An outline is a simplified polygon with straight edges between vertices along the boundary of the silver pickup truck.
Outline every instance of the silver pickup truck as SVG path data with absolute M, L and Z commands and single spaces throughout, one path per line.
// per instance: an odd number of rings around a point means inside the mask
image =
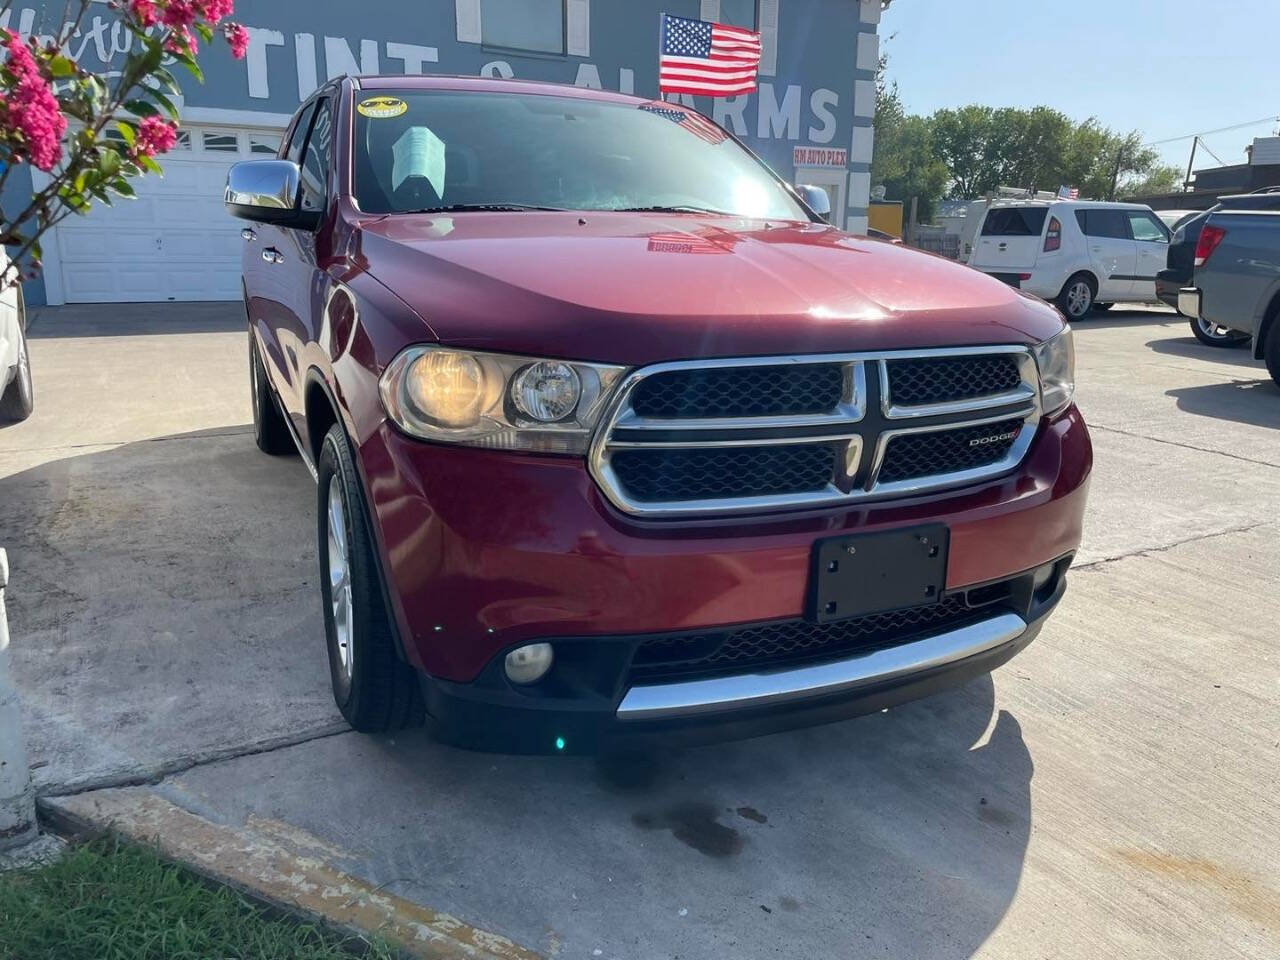
M 1271 376 L 1280 386 L 1280 210 L 1225 209 L 1214 211 L 1201 231 L 1195 252 L 1193 285 L 1180 288 L 1177 308 L 1184 315 L 1246 334 L 1251 337 L 1254 358 L 1264 360 Z

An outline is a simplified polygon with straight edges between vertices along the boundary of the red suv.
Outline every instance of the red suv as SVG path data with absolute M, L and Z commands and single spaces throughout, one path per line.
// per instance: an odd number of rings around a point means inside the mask
M 446 740 L 514 751 L 592 751 L 650 737 L 725 738 L 838 719 L 917 698 L 994 669 L 1029 643 L 1061 597 L 1080 532 L 1093 453 L 1074 399 L 1072 335 L 1055 309 L 964 266 L 834 230 L 821 217 L 825 194 L 785 184 L 728 133 L 684 107 L 598 91 L 514 81 L 399 76 L 337 80 L 321 89 L 298 110 L 277 159 L 241 163 L 230 173 L 226 203 L 247 225 L 243 275 L 257 444 L 270 454 L 297 449 L 316 479 L 321 588 L 334 695 L 355 728 L 375 732 L 427 719 Z

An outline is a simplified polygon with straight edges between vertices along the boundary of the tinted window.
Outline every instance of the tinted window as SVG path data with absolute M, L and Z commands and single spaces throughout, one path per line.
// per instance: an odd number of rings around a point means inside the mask
M 981 232 L 983 236 L 1038 236 L 1042 233 L 1048 212 L 1048 207 L 1009 207 L 992 209 L 988 213 Z
M 808 221 L 808 217 L 784 186 L 768 170 L 722 130 L 700 114 L 665 102 L 613 103 L 549 95 L 439 91 L 388 91 L 357 93 L 354 161 L 357 202 L 368 213 L 400 213 L 480 205 L 515 205 L 594 211 L 663 207 L 713 211 L 753 217 Z
M 561 54 L 565 52 L 565 0 L 481 0 L 481 28 L 482 40 L 485 44 L 534 51 Z
M 1138 211 L 1127 214 L 1132 235 L 1136 241 L 1168 243 L 1168 236 L 1164 226 L 1154 215 L 1144 212 Z
M 302 208 L 306 210 L 324 210 L 327 206 L 327 190 L 332 124 L 332 100 L 324 99 L 319 102 L 305 150 L 301 176 Z
M 1125 214 L 1119 210 L 1076 210 L 1076 216 L 1082 230 L 1087 236 L 1102 238 L 1131 239 Z
M 301 163 L 302 149 L 314 111 L 314 104 L 308 104 L 303 110 L 291 132 L 288 147 L 283 157 L 296 163 Z

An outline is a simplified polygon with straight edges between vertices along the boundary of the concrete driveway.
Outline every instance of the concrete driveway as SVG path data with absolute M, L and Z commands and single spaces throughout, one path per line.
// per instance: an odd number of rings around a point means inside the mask
M 1119 310 L 1077 326 L 1080 402 L 1093 428 L 1097 459 L 1087 539 L 1062 610 L 1028 651 L 994 675 L 953 693 L 861 720 L 737 744 L 610 761 L 480 755 L 441 747 L 416 734 L 371 739 L 342 730 L 330 700 L 317 592 L 311 481 L 299 461 L 258 455 L 249 432 L 244 331 L 234 305 L 47 310 L 31 331 L 38 411 L 28 423 L 0 430 L 0 536 L 13 565 L 10 613 L 17 673 L 46 811 L 79 822 L 113 822 L 270 896 L 413 939 L 427 955 L 610 957 L 1266 957 L 1280 956 L 1280 636 L 1280 393 L 1245 352 L 1202 348 L 1172 313 Z

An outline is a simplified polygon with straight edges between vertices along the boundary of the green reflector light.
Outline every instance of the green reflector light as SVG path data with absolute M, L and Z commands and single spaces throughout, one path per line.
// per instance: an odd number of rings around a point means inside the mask
M 563 751 L 566 746 L 566 740 L 562 737 L 557 737 L 555 741 L 555 746 L 558 751 Z

